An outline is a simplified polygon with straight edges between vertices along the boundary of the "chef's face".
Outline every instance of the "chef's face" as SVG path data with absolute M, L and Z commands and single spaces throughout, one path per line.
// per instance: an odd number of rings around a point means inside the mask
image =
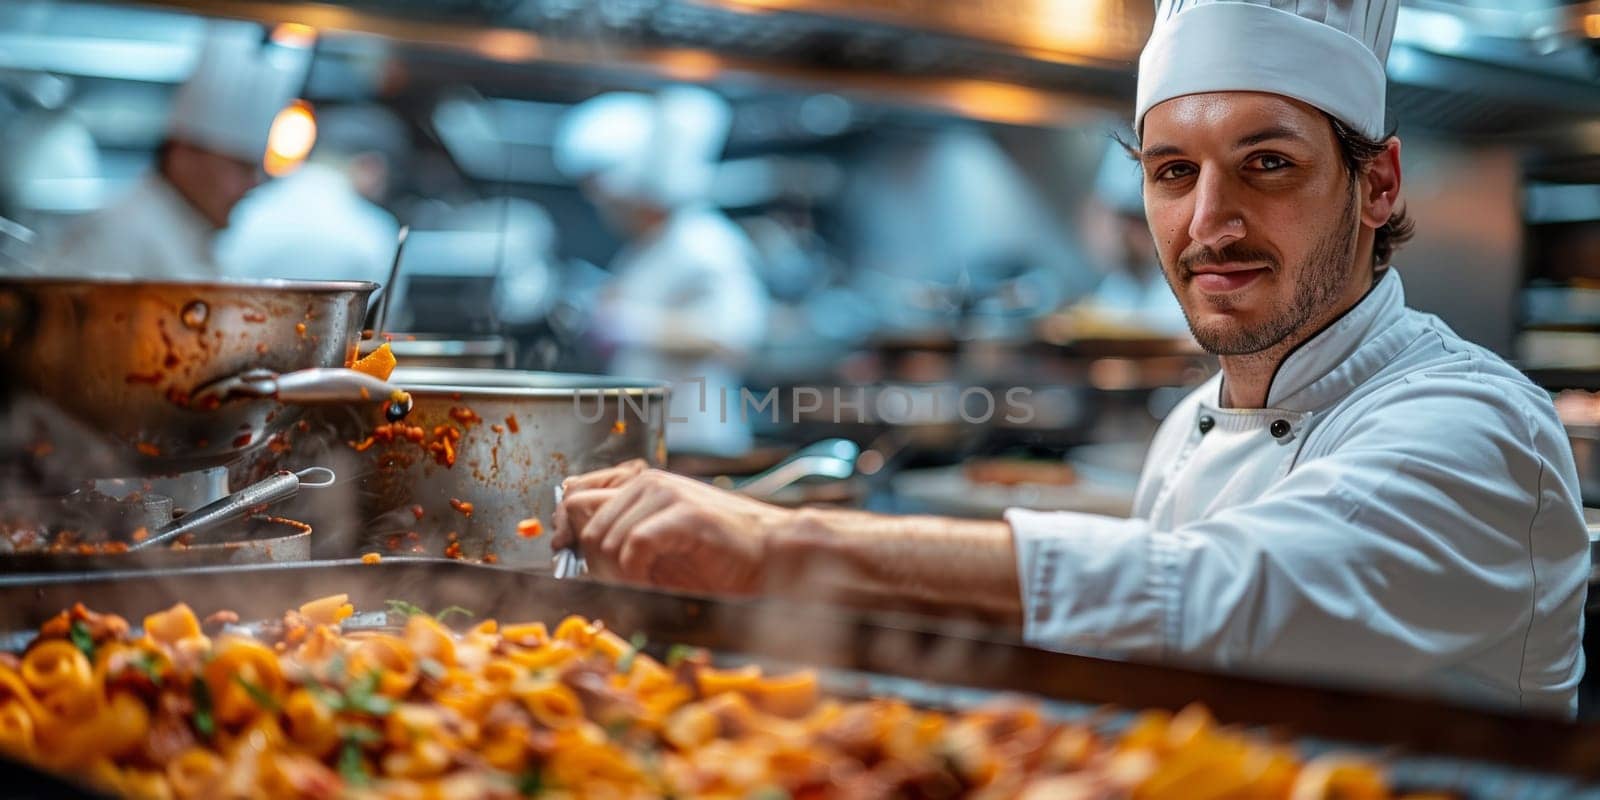
M 1222 355 L 1246 355 L 1297 342 L 1358 301 L 1371 283 L 1370 259 L 1358 259 L 1358 250 L 1370 247 L 1372 231 L 1364 226 L 1359 197 L 1363 182 L 1351 178 L 1330 121 L 1316 108 L 1276 95 L 1239 91 L 1182 96 L 1153 107 L 1146 115 L 1140 143 L 1147 217 L 1166 277 L 1183 308 L 1196 339 L 1207 350 Z
M 175 184 L 194 207 L 214 226 L 221 228 L 227 225 L 232 210 L 246 193 L 261 183 L 264 177 L 260 166 L 203 148 L 178 141 L 171 143 L 164 169 L 170 180 Z

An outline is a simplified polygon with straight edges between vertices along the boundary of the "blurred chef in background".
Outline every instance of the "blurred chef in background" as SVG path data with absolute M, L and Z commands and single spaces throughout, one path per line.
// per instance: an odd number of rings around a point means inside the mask
M 755 249 L 742 230 L 709 202 L 713 176 L 731 123 L 731 110 L 723 99 L 700 88 L 677 86 L 652 96 L 633 93 L 604 94 L 579 105 L 564 119 L 555 144 L 556 165 L 577 180 L 608 222 L 628 240 L 610 266 L 614 278 L 601 297 L 592 328 L 612 353 L 608 366 L 613 374 L 669 380 L 674 384 L 667 438 L 671 450 L 731 457 L 750 449 L 751 433 L 739 413 L 740 365 L 764 338 L 769 300 L 757 276 Z
M 1189 329 L 1186 317 L 1164 275 L 1144 211 L 1142 166 L 1130 157 L 1120 141 L 1111 140 L 1097 170 L 1092 196 L 1086 206 L 1084 228 L 1095 263 L 1107 271 L 1097 286 L 1074 310 L 1082 318 L 1089 316 L 1102 323 L 1128 329 L 1140 329 L 1154 334 L 1188 337 Z
M 39 263 L 56 274 L 102 274 L 149 278 L 208 279 L 221 275 L 214 254 L 214 234 L 228 224 L 230 212 L 245 194 L 260 183 L 270 130 L 277 115 L 296 95 L 303 82 L 309 62 L 309 49 L 262 43 L 259 27 L 246 23 L 212 23 L 192 77 L 177 91 L 165 140 L 157 152 L 155 169 L 126 195 L 68 227 Z
M 217 239 L 217 257 L 225 274 L 231 277 L 321 280 L 361 280 L 384 283 L 397 245 L 398 222 L 382 205 L 389 199 L 391 168 L 410 154 L 410 134 L 403 121 L 383 107 L 365 105 L 327 108 L 316 113 L 316 140 L 307 162 L 289 174 L 251 191 L 233 212 L 231 224 Z

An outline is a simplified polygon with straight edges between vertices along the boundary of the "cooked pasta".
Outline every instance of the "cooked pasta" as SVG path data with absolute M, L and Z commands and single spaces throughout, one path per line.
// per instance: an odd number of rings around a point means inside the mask
M 459 631 L 414 606 L 396 603 L 383 630 L 343 630 L 354 609 L 341 594 L 291 610 L 261 638 L 206 628 L 186 604 L 147 616 L 141 630 L 79 606 L 50 621 L 20 659 L 0 663 L 0 751 L 129 797 L 188 798 L 871 798 L 905 797 L 1044 798 L 1391 798 L 1380 771 L 1371 763 L 1339 757 L 1302 762 L 1291 749 L 1220 727 L 1198 706 L 1173 714 L 1149 712 L 1114 737 L 1084 723 L 1060 723 L 1017 701 L 956 713 L 920 709 L 895 699 L 846 700 L 824 696 L 812 671 L 769 676 L 757 667 L 713 668 L 705 652 L 673 648 L 665 664 L 597 621 L 570 616 L 551 629 L 539 621 L 502 626 L 488 620 Z

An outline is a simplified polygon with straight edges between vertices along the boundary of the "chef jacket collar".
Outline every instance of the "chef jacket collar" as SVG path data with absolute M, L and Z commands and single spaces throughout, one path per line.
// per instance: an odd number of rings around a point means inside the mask
M 1280 364 L 1270 383 L 1266 408 L 1307 413 L 1326 407 L 1374 375 L 1400 351 L 1408 338 L 1405 328 L 1396 324 L 1403 318 L 1405 307 L 1403 286 L 1397 270 L 1391 267 L 1383 271 L 1368 294 L 1342 316 L 1294 349 Z M 1222 383 L 1218 380 L 1216 409 L 1221 411 Z

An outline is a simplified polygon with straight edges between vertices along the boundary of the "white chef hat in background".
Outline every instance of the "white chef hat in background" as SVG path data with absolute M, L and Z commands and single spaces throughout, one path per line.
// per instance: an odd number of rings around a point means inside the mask
M 269 131 L 278 112 L 296 97 L 303 85 L 310 64 L 311 50 L 305 47 L 264 43 L 260 27 L 248 22 L 216 21 L 210 23 L 194 72 L 176 94 L 168 125 L 169 136 L 251 163 L 261 163 L 267 148 Z
M 564 117 L 554 142 L 554 159 L 559 170 L 572 179 L 596 178 L 606 191 L 617 195 L 642 199 L 670 208 L 707 197 L 730 129 L 731 110 L 725 100 L 709 90 L 690 86 L 671 86 L 654 95 L 625 92 L 604 94 L 579 104 Z
M 654 102 L 649 95 L 631 92 L 615 92 L 596 96 L 575 106 L 563 117 L 553 143 L 553 155 L 557 168 L 566 176 L 576 180 L 600 178 L 620 187 L 625 177 L 641 172 L 654 130 Z
M 656 95 L 656 130 L 651 145 L 651 167 L 646 177 L 645 192 L 663 206 L 673 207 L 705 199 L 710 193 L 719 160 L 730 132 L 732 112 L 728 103 L 715 93 L 702 88 L 684 85 L 669 87 Z
M 1145 113 L 1158 104 L 1183 95 L 1223 91 L 1252 91 L 1272 93 L 1300 100 L 1324 111 L 1372 139 L 1383 137 L 1386 87 L 1384 66 L 1391 46 L 1400 0 L 1158 0 L 1153 31 L 1140 58 L 1135 120 L 1136 129 L 1141 131 Z

